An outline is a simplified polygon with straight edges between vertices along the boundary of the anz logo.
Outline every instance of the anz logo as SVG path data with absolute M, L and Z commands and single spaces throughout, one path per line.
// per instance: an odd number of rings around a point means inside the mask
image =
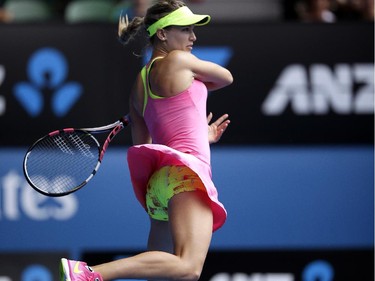
M 365 63 L 349 64 L 341 63 L 331 67 L 324 64 L 313 64 L 307 67 L 300 64 L 296 64 L 288 65 L 283 69 L 273 87 L 266 97 L 262 105 L 262 111 L 264 115 L 273 116 L 282 115 L 290 108 L 295 115 L 325 115 L 331 113 L 339 115 L 346 115 L 355 114 L 357 115 L 374 114 L 374 65 Z
M 46 107 L 52 108 L 53 113 L 58 117 L 62 117 L 66 115 L 82 95 L 83 90 L 82 85 L 77 82 L 71 81 L 67 81 L 68 69 L 68 64 L 66 59 L 62 53 L 58 50 L 53 48 L 42 48 L 33 53 L 28 61 L 27 70 L 28 81 L 22 81 L 15 84 L 13 91 L 14 96 L 30 116 L 35 117 L 41 114 Z M 52 93 L 50 98 L 45 97 L 45 92 Z M 50 104 L 45 104 L 46 100 L 50 101 Z
M 233 55 L 233 49 L 227 46 L 216 46 L 214 47 L 194 47 L 193 51 L 192 52 L 195 56 L 201 59 L 215 63 L 224 67 L 226 67 L 228 64 L 230 60 Z M 152 52 L 149 48 L 146 53 L 146 56 L 144 56 L 143 63 L 144 65 L 150 60 Z

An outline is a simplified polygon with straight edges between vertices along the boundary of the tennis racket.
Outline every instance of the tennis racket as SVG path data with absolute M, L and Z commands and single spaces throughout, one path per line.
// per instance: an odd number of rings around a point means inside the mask
M 67 128 L 51 132 L 38 140 L 29 148 L 24 158 L 23 165 L 24 174 L 29 184 L 37 191 L 45 195 L 54 197 L 67 195 L 78 190 L 88 183 L 97 172 L 103 159 L 104 155 L 109 144 L 118 133 L 131 122 L 128 115 L 127 115 L 113 123 L 105 126 L 93 128 L 79 128 L 81 129 Z M 103 134 L 109 132 L 102 144 L 92 134 Z

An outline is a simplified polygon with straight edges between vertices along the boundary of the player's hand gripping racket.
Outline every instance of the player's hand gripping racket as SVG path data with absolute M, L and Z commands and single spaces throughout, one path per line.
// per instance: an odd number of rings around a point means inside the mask
M 23 164 L 23 168 L 25 176 L 28 182 L 34 189 L 43 194 L 49 196 L 63 196 L 78 190 L 90 181 L 98 170 L 107 148 L 112 139 L 126 126 L 130 123 L 128 115 L 115 122 L 106 126 L 91 128 L 84 128 L 78 129 L 70 128 L 54 131 L 36 141 L 28 150 L 25 156 Z M 98 140 L 92 134 L 102 134 L 110 132 L 101 146 Z

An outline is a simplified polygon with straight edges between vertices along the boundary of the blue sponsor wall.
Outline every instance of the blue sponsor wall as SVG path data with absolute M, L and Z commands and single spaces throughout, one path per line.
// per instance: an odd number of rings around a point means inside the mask
M 374 223 L 373 210 L 374 199 L 373 160 L 373 148 L 368 146 L 326 147 L 219 147 L 213 148 L 212 155 L 214 178 L 220 193 L 220 198 L 227 208 L 229 216 L 226 224 L 214 236 L 212 248 L 221 249 L 330 248 L 361 248 L 372 247 Z M 143 249 L 146 243 L 148 227 L 148 218 L 133 195 L 126 163 L 126 147 L 114 147 L 109 149 L 100 171 L 90 184 L 74 194 L 60 198 L 50 198 L 40 195 L 29 187 L 23 176 L 22 162 L 25 149 L 19 148 L 1 149 L 0 188 L 1 207 L 0 212 L 0 251 L 68 250 L 73 255 L 79 255 L 84 249 Z

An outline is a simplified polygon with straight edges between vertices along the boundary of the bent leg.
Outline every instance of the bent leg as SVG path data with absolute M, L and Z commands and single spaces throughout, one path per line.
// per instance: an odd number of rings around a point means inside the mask
M 213 225 L 213 214 L 210 206 L 211 202 L 206 193 L 202 191 L 198 190 L 197 191 L 180 193 L 172 198 L 169 205 L 169 221 L 174 244 L 174 252 L 181 260 L 183 269 L 182 272 L 189 275 L 184 277 L 181 279 L 193 280 L 197 280 L 200 276 L 207 254 L 211 242 Z
M 174 248 L 174 254 L 163 251 L 152 250 L 135 256 L 107 263 L 93 267 L 93 269 L 101 274 L 104 280 L 121 278 L 134 279 L 145 279 L 152 280 L 159 279 L 196 281 L 199 277 L 205 260 L 212 236 L 212 230 L 213 218 L 209 200 L 206 194 L 201 191 L 195 191 L 191 192 L 184 192 L 173 196 L 169 203 L 169 226 L 171 231 Z M 149 245 L 152 246 L 150 242 L 159 237 L 150 237 Z M 163 237 L 158 238 L 163 240 Z
M 169 223 L 168 221 L 164 221 L 156 220 L 151 218 L 151 224 L 148 241 L 147 248 L 148 251 L 162 251 L 173 254 L 174 253 L 174 249 L 172 236 L 170 228 Z

